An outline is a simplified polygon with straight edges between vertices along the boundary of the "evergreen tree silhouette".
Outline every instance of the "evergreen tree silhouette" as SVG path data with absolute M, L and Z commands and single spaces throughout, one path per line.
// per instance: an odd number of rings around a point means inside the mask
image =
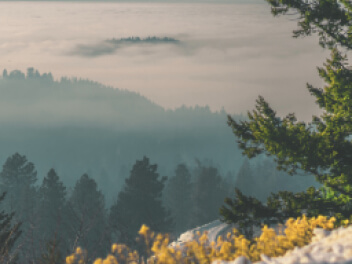
M 117 234 L 120 242 L 124 242 L 130 246 L 136 246 L 135 238 L 141 226 L 144 224 L 150 227 L 153 231 L 166 233 L 172 230 L 173 224 L 170 214 L 163 205 L 161 199 L 166 177 L 160 177 L 157 171 L 157 164 L 150 164 L 149 159 L 145 157 L 141 160 L 137 160 L 132 169 L 129 176 L 125 181 L 125 185 L 122 191 L 119 193 L 116 201 L 111 208 L 110 213 L 110 222 L 113 229 Z

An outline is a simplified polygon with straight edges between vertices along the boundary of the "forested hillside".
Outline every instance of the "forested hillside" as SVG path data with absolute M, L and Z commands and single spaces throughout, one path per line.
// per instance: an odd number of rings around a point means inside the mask
M 56 81 L 50 73 L 41 74 L 32 68 L 25 74 L 19 71 L 8 72 L 4 70 L 3 77 L 0 81 L 0 121 L 2 129 L 0 136 L 0 161 L 4 162 L 8 156 L 18 152 L 27 156 L 37 167 L 39 180 L 43 178 L 46 172 L 52 167 L 60 174 L 64 182 L 71 187 L 82 173 L 87 173 L 97 181 L 108 197 L 116 196 L 116 191 L 121 189 L 124 181 L 136 159 L 146 155 L 159 165 L 160 172 L 164 175 L 171 175 L 178 163 L 183 163 L 195 167 L 196 159 L 217 166 L 225 176 L 228 172 L 234 175 L 242 161 L 241 155 L 232 139 L 232 135 L 226 125 L 226 115 L 225 111 L 213 112 L 207 107 L 196 107 L 192 108 L 182 107 L 175 110 L 166 110 L 138 94 L 106 86 L 93 81 L 63 78 Z

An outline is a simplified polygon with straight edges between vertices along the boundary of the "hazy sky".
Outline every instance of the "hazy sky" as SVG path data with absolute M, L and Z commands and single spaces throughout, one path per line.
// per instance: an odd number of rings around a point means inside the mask
M 318 77 L 315 67 L 322 65 L 329 53 L 318 46 L 317 38 L 291 39 L 292 31 L 296 26 L 297 21 L 293 20 L 294 16 L 273 18 L 270 13 L 270 7 L 263 3 L 243 4 L 243 1 L 235 1 L 231 4 L 204 4 L 116 3 L 61 3 L 55 2 L 27 3 L 5 2 L 1 4 L 0 15 L 0 34 L 2 40 L 0 44 L 1 68 L 24 70 L 29 67 L 34 67 L 41 72 L 52 72 L 55 78 L 68 76 L 91 79 L 109 85 L 138 92 L 165 108 L 174 108 L 183 105 L 209 105 L 214 111 L 222 108 L 231 113 L 244 113 L 248 110 L 253 109 L 255 100 L 259 94 L 264 96 L 280 114 L 296 112 L 299 118 L 309 120 L 311 115 L 317 113 L 317 107 L 305 87 L 307 81 L 320 86 L 322 82 Z M 179 40 L 179 44 L 141 44 L 135 43 L 113 46 L 105 40 L 125 38 L 133 36 L 143 38 L 150 36 L 169 37 Z

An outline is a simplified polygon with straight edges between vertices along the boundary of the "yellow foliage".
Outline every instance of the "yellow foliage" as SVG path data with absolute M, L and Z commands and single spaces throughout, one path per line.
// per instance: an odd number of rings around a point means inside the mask
M 147 236 L 148 235 L 150 230 L 149 227 L 143 224 L 140 229 L 138 233 L 143 236 Z
M 66 258 L 66 264 L 85 264 L 87 259 L 87 252 L 79 247 L 77 247 L 75 252 Z
M 287 251 L 297 247 L 301 247 L 310 243 L 313 235 L 313 230 L 317 227 L 323 228 L 327 230 L 332 230 L 336 225 L 336 219 L 333 217 L 329 219 L 324 216 L 315 217 L 308 219 L 305 215 L 304 217 L 295 219 L 291 218 L 286 221 L 285 228 L 279 227 L 278 233 L 272 228 L 264 226 L 260 236 L 251 240 L 247 239 L 235 229 L 228 233 L 225 237 L 219 236 L 217 240 L 210 243 L 206 231 L 202 234 L 198 231 L 192 241 L 188 242 L 182 247 L 169 247 L 169 236 L 160 234 L 155 236 L 147 226 L 143 225 L 140 230 L 139 233 L 143 238 L 152 255 L 147 262 L 149 264 L 191 264 L 195 263 L 204 264 L 209 264 L 216 260 L 223 260 L 230 261 L 235 259 L 240 256 L 244 256 L 248 258 L 252 261 L 256 261 L 260 260 L 260 255 L 264 254 L 270 257 L 276 257 L 284 255 Z M 127 246 L 118 244 L 113 244 L 111 248 L 111 252 L 106 259 L 99 259 L 95 260 L 94 264 L 142 264 L 138 252 L 130 250 Z M 76 252 L 66 258 L 66 264 L 84 264 L 85 257 L 85 253 L 82 249 L 77 248 Z M 349 224 L 348 220 L 340 222 L 345 226 Z

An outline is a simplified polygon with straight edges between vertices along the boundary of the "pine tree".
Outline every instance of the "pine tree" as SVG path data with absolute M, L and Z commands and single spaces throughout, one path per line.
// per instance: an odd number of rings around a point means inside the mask
M 42 184 L 39 190 L 39 197 L 37 213 L 37 218 L 36 241 L 40 242 L 38 246 L 41 248 L 45 249 L 50 241 L 55 242 L 55 250 L 62 253 L 66 253 L 63 243 L 66 239 L 65 235 L 66 229 L 67 214 L 66 197 L 66 188 L 60 180 L 54 169 L 51 169 L 43 180 Z
M 36 217 L 35 210 L 37 199 L 37 191 L 35 185 L 37 178 L 37 173 L 34 164 L 30 162 L 28 162 L 26 156 L 16 153 L 7 159 L 0 174 L 0 178 L 3 184 L 1 186 L 2 191 L 8 193 L 3 205 L 6 211 L 15 211 L 16 213 L 13 219 L 17 222 L 21 222 L 22 235 L 16 242 L 16 246 L 20 246 L 21 248 L 18 255 L 19 261 L 31 261 L 36 259 L 36 255 L 38 250 L 33 242 L 35 240 L 34 235 L 34 229 L 36 225 Z
M 150 164 L 149 159 L 145 157 L 141 160 L 137 160 L 132 169 L 129 176 L 125 181 L 125 185 L 122 191 L 119 193 L 116 201 L 111 208 L 110 213 L 110 222 L 113 229 L 118 236 L 119 242 L 123 242 L 131 246 L 135 246 L 136 242 L 135 239 L 140 228 L 144 224 L 151 228 L 151 230 L 158 232 L 170 232 L 172 229 L 172 221 L 169 213 L 164 207 L 161 199 L 166 177 L 160 177 L 157 171 L 157 164 Z
M 227 195 L 227 189 L 221 176 L 216 168 L 211 166 L 204 166 L 200 163 L 198 163 L 198 167 L 195 172 L 195 176 L 193 192 L 192 197 L 192 206 L 191 223 L 193 227 L 205 224 L 215 220 L 219 219 L 219 208 Z
M 20 221 L 26 222 L 30 218 L 33 211 L 36 195 L 35 185 L 37 178 L 37 173 L 33 163 L 27 161 L 27 158 L 17 153 L 16 153 L 7 159 L 0 174 L 0 178 L 3 183 L 1 187 L 2 191 L 7 192 L 7 198 L 5 202 L 6 207 L 8 211 L 14 210 L 18 212 L 15 217 Z
M 288 13 L 287 12 L 295 11 L 298 22 L 298 28 L 292 32 L 295 38 L 309 36 L 315 34 L 319 35 L 319 43 L 322 47 L 331 49 L 335 47 L 340 46 L 348 49 L 352 49 L 352 38 L 351 34 L 352 30 L 351 20 L 352 10 L 352 4 L 350 1 L 340 0 L 318 0 L 314 1 L 298 0 L 266 0 L 272 7 L 272 14 L 275 16 Z
M 46 245 L 46 251 L 42 253 L 41 257 L 38 263 L 41 264 L 55 264 L 64 263 L 64 259 L 61 252 L 59 244 L 55 236 L 53 239 L 48 241 Z
M 176 169 L 173 177 L 169 179 L 164 191 L 165 195 L 166 205 L 170 208 L 175 224 L 174 233 L 180 233 L 187 230 L 191 228 L 190 221 L 190 216 L 192 208 L 189 206 L 192 196 L 193 185 L 191 181 L 191 175 L 186 165 L 184 164 L 179 164 Z
M 13 252 L 13 248 L 17 239 L 18 239 L 21 234 L 20 227 L 22 223 L 17 223 L 13 225 L 13 221 L 14 213 L 8 214 L 4 212 L 6 211 L 1 211 L 0 214 L 0 263 L 8 264 L 16 262 L 16 252 Z M 6 194 L 7 193 L 3 193 L 0 197 L 0 204 L 4 201 Z
M 279 117 L 261 95 L 256 102 L 256 109 L 248 113 L 249 120 L 238 122 L 229 116 L 228 121 L 238 139 L 238 143 L 244 154 L 251 158 L 263 153 L 274 157 L 279 170 L 284 170 L 292 175 L 298 171 L 302 171 L 315 176 L 316 180 L 325 186 L 317 190 L 311 187 L 305 192 L 297 194 L 290 192 L 281 192 L 268 198 L 267 206 L 274 203 L 283 216 L 292 216 L 304 212 L 309 215 L 325 214 L 334 215 L 337 219 L 348 218 L 352 216 L 352 144 L 351 140 L 352 128 L 352 89 L 351 85 L 352 71 L 347 65 L 347 56 L 340 51 L 341 47 L 346 50 L 352 49 L 352 5 L 351 1 L 335 0 L 319 0 L 315 1 L 295 0 L 267 0 L 272 6 L 273 15 L 285 14 L 289 11 L 296 10 L 299 16 L 298 29 L 293 32 L 295 37 L 311 35 L 318 32 L 320 45 L 331 49 L 331 58 L 326 61 L 323 68 L 318 68 L 319 75 L 325 81 L 325 86 L 319 89 L 307 83 L 308 91 L 315 97 L 317 105 L 321 108 L 322 112 L 321 116 L 313 116 L 311 123 L 299 122 L 294 114 L 289 114 L 284 118 Z
M 222 216 L 224 221 L 228 223 L 236 223 L 240 232 L 248 238 L 252 238 L 254 231 L 254 226 L 260 226 L 263 224 L 270 225 L 279 221 L 275 219 L 277 211 L 273 208 L 268 206 L 264 206 L 259 200 L 254 197 L 244 195 L 240 190 L 236 188 L 235 191 L 235 199 L 226 198 L 225 201 L 226 206 L 222 206 L 220 209 L 220 213 Z M 274 217 L 274 221 L 272 220 Z
M 85 173 L 76 183 L 71 196 L 68 202 L 68 214 L 69 224 L 68 229 L 69 233 L 69 237 L 68 241 L 72 252 L 79 246 L 87 250 L 89 255 L 89 259 L 91 260 L 99 256 L 104 256 L 109 247 L 109 239 L 107 227 L 106 212 L 104 198 L 103 194 L 98 190 L 96 182 Z

